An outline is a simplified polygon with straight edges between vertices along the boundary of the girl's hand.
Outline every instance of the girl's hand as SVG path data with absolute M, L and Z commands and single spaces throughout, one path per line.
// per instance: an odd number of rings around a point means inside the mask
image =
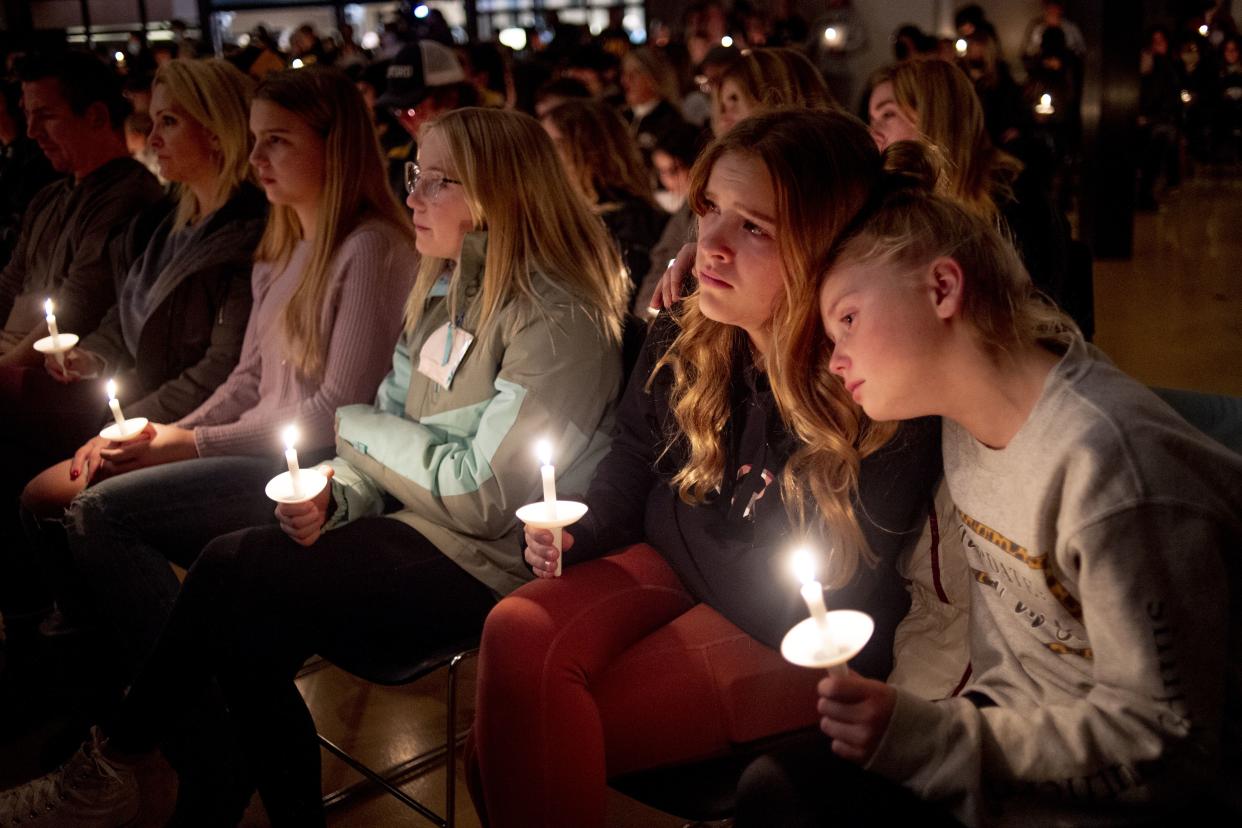
M 70 462 L 69 479 L 75 481 L 84 474 L 83 486 L 106 479 L 111 476 L 142 467 L 132 460 L 127 462 L 115 458 L 110 460 L 107 455 L 111 449 L 121 444 L 96 436 L 79 448 Z M 149 423 L 147 428 L 138 436 L 131 440 L 131 450 L 133 457 L 141 457 L 141 447 L 146 447 L 154 435 L 154 430 Z
M 123 442 L 115 442 L 101 452 L 102 460 L 119 468 L 139 468 L 196 458 L 198 454 L 192 430 L 169 425 L 148 423 L 143 432 L 147 439 L 136 438 Z
M 63 368 L 54 355 L 46 355 L 44 361 L 45 368 L 55 381 L 67 384 L 81 380 L 98 377 L 105 366 L 103 359 L 91 351 L 76 347 L 61 355 L 64 361 Z
M 696 252 L 696 244 L 688 243 L 682 246 L 673 262 L 666 271 L 655 291 L 650 302 L 650 307 L 654 309 L 671 309 L 681 298 L 681 287 L 687 275 L 692 275 Z
M 553 531 L 546 529 L 537 529 L 526 525 L 524 531 L 526 546 L 524 553 L 525 560 L 539 578 L 556 578 L 557 562 L 561 555 L 554 545 Z M 566 530 L 562 530 L 562 552 L 571 548 L 574 542 L 573 536 Z
M 322 534 L 327 518 L 327 511 L 332 498 L 330 484 L 312 499 L 296 503 L 281 503 L 276 506 L 275 515 L 283 531 L 298 544 L 310 547 Z M 317 467 L 318 471 L 330 480 L 335 472 L 327 463 Z
M 816 708 L 821 715 L 820 729 L 831 738 L 833 752 L 845 759 L 861 764 L 866 763 L 871 757 L 888 727 L 896 703 L 896 690 L 888 684 L 850 673 L 844 676 L 830 676 L 820 681 L 817 688 L 820 697 Z

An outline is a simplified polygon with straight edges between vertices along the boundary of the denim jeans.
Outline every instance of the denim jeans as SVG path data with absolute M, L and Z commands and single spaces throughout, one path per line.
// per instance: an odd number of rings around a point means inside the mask
M 169 562 L 188 569 L 213 537 L 240 529 L 274 523 L 274 505 L 264 494 L 265 483 L 283 468 L 279 453 L 270 457 L 214 457 L 189 460 L 132 471 L 90 486 L 77 496 L 66 512 L 66 530 L 77 583 L 83 587 L 86 617 L 114 639 L 122 685 L 130 682 L 153 648 L 180 588 Z

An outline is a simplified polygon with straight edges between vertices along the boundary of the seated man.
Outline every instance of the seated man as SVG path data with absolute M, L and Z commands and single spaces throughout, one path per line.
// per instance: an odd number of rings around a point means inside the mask
M 47 297 L 53 298 L 60 330 L 86 336 L 115 302 L 114 268 L 107 255 L 110 240 L 125 229 L 129 219 L 162 196 L 158 181 L 140 164 L 129 157 L 123 131 L 128 108 L 115 73 L 87 53 L 67 53 L 56 58 L 30 57 L 18 63 L 29 133 L 56 170 L 70 176 L 41 190 L 28 207 L 12 258 L 0 274 L 0 368 L 41 365 L 44 358 L 33 350 L 33 342 L 47 334 L 42 305 Z

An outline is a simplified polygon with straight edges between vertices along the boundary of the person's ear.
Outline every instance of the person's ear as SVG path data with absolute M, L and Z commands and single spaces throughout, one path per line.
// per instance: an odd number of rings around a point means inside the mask
M 82 117 L 92 129 L 111 129 L 111 116 L 106 104 L 101 101 L 96 101 L 89 104 L 85 110 Z
M 932 262 L 928 269 L 927 280 L 934 311 L 939 318 L 946 321 L 960 314 L 962 308 L 964 285 L 964 275 L 959 263 L 951 257 L 939 257 Z

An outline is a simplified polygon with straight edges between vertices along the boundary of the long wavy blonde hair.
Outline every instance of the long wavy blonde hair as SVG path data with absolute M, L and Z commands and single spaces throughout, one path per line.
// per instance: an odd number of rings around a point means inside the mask
M 874 181 L 881 175 L 881 158 L 866 128 L 857 118 L 840 111 L 779 109 L 745 119 L 706 148 L 692 170 L 689 203 L 698 216 L 707 212 L 705 189 L 714 164 L 728 153 L 757 159 L 769 173 L 775 193 L 776 240 L 782 266 L 783 286 L 770 322 L 774 343 L 764 359 L 783 417 L 799 437 L 827 450 L 815 453 L 816 467 L 832 485 L 811 487 L 823 523 L 831 528 L 840 554 L 854 560 L 868 553 L 850 503 L 857 489 L 859 459 L 883 445 L 895 428 L 872 424 L 837 382 L 825 383 L 815 402 L 820 418 L 788 406 L 779 381 L 789 359 L 780 346 L 788 344 L 780 332 L 806 313 L 806 297 L 814 295 L 821 271 L 837 239 L 866 201 Z M 673 372 L 672 409 L 679 433 L 670 437 L 670 445 L 683 440 L 689 457 L 672 480 L 683 502 L 700 503 L 722 483 L 725 457 L 722 435 L 730 415 L 729 402 L 734 356 L 747 342 L 747 334 L 739 328 L 710 320 L 700 311 L 697 292 L 684 300 L 676 317 L 681 330 L 651 376 L 666 366 Z M 782 484 L 797 519 L 809 525 L 797 477 L 809 470 L 800 449 L 787 465 Z
M 324 178 L 310 258 L 282 315 L 288 358 L 303 376 L 316 379 L 322 377 L 327 355 L 329 332 L 325 328 L 323 315 L 330 278 L 329 266 L 346 238 L 365 219 L 383 220 L 408 237 L 413 248 L 414 233 L 409 218 L 389 188 L 377 138 L 361 94 L 345 74 L 329 68 L 309 67 L 270 74 L 257 88 L 254 99 L 269 101 L 302 119 L 325 140 Z M 292 206 L 273 205 L 255 257 L 283 267 L 305 233 Z
M 970 209 L 989 220 L 998 216 L 997 197 L 1006 198 L 1012 194 L 1012 184 L 1023 168 L 1020 161 L 994 146 L 985 126 L 982 105 L 969 78 L 957 66 L 941 60 L 929 59 L 902 62 L 881 70 L 872 77 L 872 87 L 884 82 L 891 82 L 896 103 L 911 115 L 923 138 L 940 152 L 946 164 L 944 172 L 949 193 L 959 199 Z
M 242 183 L 256 180 L 249 160 L 251 141 L 248 125 L 249 106 L 254 87 L 253 81 L 228 62 L 220 59 L 199 60 L 175 59 L 159 69 L 151 85 L 164 87 L 175 106 L 216 138 L 217 177 L 212 198 L 217 207 L 234 195 Z M 192 190 L 185 185 L 178 185 L 178 205 L 173 224 L 178 228 L 187 226 L 200 215 L 201 206 Z
M 537 272 L 552 278 L 580 300 L 613 342 L 620 342 L 623 315 L 628 297 L 628 277 L 601 220 L 592 213 L 569 180 L 550 138 L 534 118 L 517 112 L 480 108 L 465 108 L 449 112 L 428 123 L 422 134 L 437 130 L 448 144 L 453 176 L 460 179 L 476 230 L 489 233 L 481 292 L 471 319 L 479 337 L 507 303 L 519 297 L 538 307 L 542 300 L 532 278 Z M 439 276 L 454 263 L 434 257 L 424 257 L 406 311 L 407 330 L 412 332 L 421 318 L 426 297 Z M 453 267 L 453 280 L 460 276 L 460 267 Z

